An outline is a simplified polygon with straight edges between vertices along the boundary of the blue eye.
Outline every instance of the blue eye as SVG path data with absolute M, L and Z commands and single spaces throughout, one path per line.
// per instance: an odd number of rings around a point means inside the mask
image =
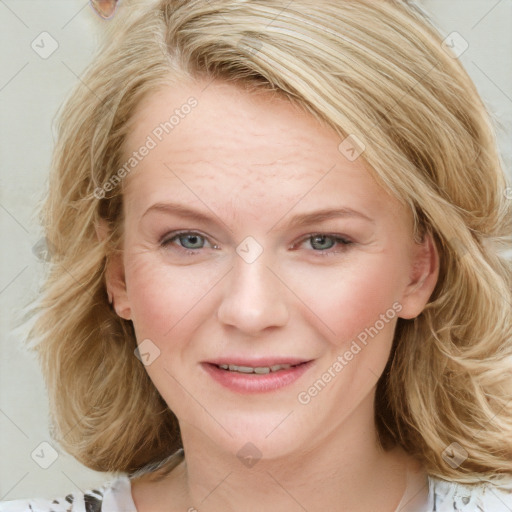
M 183 251 L 190 255 L 198 255 L 198 250 L 203 248 L 204 242 L 201 242 L 201 240 L 208 240 L 204 236 L 196 232 L 188 231 L 183 231 L 176 233 L 171 233 L 172 237 L 164 239 L 160 244 L 163 247 L 167 247 L 171 245 L 175 240 L 179 240 L 181 246 L 178 246 L 178 250 Z M 217 248 L 214 245 L 213 248 Z
M 322 233 L 315 233 L 308 236 L 302 239 L 301 243 L 310 242 L 313 248 L 320 246 L 319 249 L 321 250 L 315 250 L 314 252 L 321 256 L 331 255 L 344 252 L 347 250 L 347 246 L 353 245 L 353 242 L 340 236 Z M 332 248 L 337 246 L 335 245 L 341 246 L 341 250 L 335 251 L 331 251 Z M 329 247 L 325 248 L 325 247 L 326 240 L 330 240 L 333 242 L 329 244 L 328 243 Z

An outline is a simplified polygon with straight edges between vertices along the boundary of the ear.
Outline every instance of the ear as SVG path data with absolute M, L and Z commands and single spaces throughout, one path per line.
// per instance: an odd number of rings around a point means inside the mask
M 126 320 L 131 320 L 131 310 L 129 303 L 125 279 L 123 255 L 122 251 L 117 251 L 108 255 L 105 273 L 105 279 L 108 296 L 118 316 Z M 96 233 L 99 241 L 102 242 L 109 236 L 110 230 L 107 223 L 104 219 L 100 219 L 99 223 L 95 225 Z
M 414 242 L 414 246 L 412 252 L 411 269 L 409 277 L 409 281 L 405 289 L 400 302 L 402 306 L 399 317 L 406 319 L 411 319 L 416 317 L 422 312 L 430 297 L 436 285 L 439 273 L 439 257 L 438 250 L 434 241 L 433 236 L 429 233 L 425 233 L 423 239 L 420 243 Z

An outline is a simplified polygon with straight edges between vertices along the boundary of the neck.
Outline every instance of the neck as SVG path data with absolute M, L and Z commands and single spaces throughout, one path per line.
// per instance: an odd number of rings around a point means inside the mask
M 303 511 L 346 510 L 353 512 L 376 510 L 383 512 L 394 512 L 404 496 L 409 474 L 414 471 L 415 479 L 408 479 L 417 487 L 413 490 L 415 494 L 428 492 L 426 474 L 420 472 L 420 466 L 399 447 L 386 452 L 378 445 L 376 432 L 373 421 L 361 429 L 361 418 L 352 422 L 347 418 L 341 426 L 323 437 L 312 440 L 309 445 L 276 458 L 264 455 L 252 465 L 244 464 L 236 454 L 222 449 L 200 431 L 193 428 L 182 428 L 182 435 L 186 459 L 181 465 L 178 477 L 181 481 L 180 488 L 184 490 L 181 502 L 183 510 L 206 512 L 234 512 L 242 509 L 246 512 L 255 512 L 263 510 Z

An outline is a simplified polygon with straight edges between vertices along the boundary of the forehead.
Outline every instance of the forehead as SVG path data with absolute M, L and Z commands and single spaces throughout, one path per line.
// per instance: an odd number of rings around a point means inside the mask
M 217 203 L 238 201 L 248 205 L 270 207 L 275 199 L 282 205 L 296 201 L 299 196 L 303 205 L 320 201 L 351 200 L 354 207 L 369 202 L 371 208 L 381 210 L 386 206 L 396 211 L 396 200 L 377 184 L 361 158 L 350 162 L 339 149 L 342 138 L 330 127 L 321 123 L 312 115 L 286 99 L 270 91 L 247 92 L 239 86 L 223 82 L 190 82 L 165 86 L 145 98 L 139 105 L 132 118 L 131 128 L 124 147 L 125 159 L 145 144 L 152 147 L 124 182 L 126 198 L 138 207 L 171 194 L 193 199 L 192 191 L 197 196 Z
M 285 98 L 270 91 L 248 92 L 236 85 L 218 81 L 207 83 L 184 83 L 166 86 L 145 97 L 134 113 L 126 147 L 137 147 L 150 134 L 160 148 L 164 148 L 174 155 L 178 153 L 184 154 L 193 148 L 196 155 L 221 157 L 219 163 L 235 161 L 243 152 L 235 149 L 250 151 L 251 161 L 244 160 L 246 164 L 261 165 L 268 164 L 268 155 L 306 158 L 322 164 L 320 155 L 327 146 L 331 146 L 331 157 L 339 143 L 339 137 L 329 126 L 322 127 L 316 119 Z

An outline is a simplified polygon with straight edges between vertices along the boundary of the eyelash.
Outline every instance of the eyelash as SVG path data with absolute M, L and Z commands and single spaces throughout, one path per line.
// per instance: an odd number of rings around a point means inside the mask
M 336 254 L 340 254 L 346 251 L 349 246 L 353 245 L 353 242 L 345 238 L 338 235 L 326 233 L 314 233 L 304 236 L 300 241 L 293 245 L 294 248 L 308 240 L 318 237 L 323 237 L 330 238 L 343 247 L 342 251 L 333 251 L 332 249 L 320 250 L 313 250 L 314 253 L 319 256 L 327 256 Z M 195 231 L 182 231 L 170 233 L 159 244 L 164 248 L 168 247 L 175 239 L 179 239 L 179 237 L 186 235 L 198 236 L 208 241 L 207 237 Z M 179 247 L 179 251 L 191 256 L 196 256 L 202 248 L 194 249 L 196 250 Z M 169 238 L 166 238 L 170 235 L 173 235 Z M 212 247 L 216 248 L 217 246 Z

